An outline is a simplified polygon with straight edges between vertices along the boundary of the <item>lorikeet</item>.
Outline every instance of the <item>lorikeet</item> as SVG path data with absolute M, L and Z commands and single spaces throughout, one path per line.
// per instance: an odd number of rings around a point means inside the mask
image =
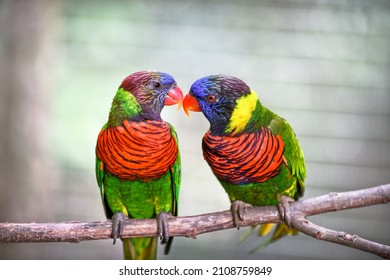
M 210 128 L 204 136 L 202 142 L 203 156 L 222 185 L 230 198 L 234 220 L 237 226 L 246 208 L 250 205 L 260 206 L 271 205 L 278 205 L 282 197 L 296 200 L 303 195 L 306 173 L 304 157 L 295 134 L 288 122 L 262 105 L 254 91 L 240 79 L 225 75 L 211 75 L 195 81 L 191 86 L 189 94 L 185 96 L 183 104 L 185 112 L 192 111 L 202 111 L 210 123 Z M 288 234 L 298 233 L 283 223 L 277 226 L 271 238 L 262 245 L 272 242 Z M 258 231 L 261 236 L 266 235 L 272 228 L 272 224 L 263 224 Z
M 167 243 L 165 253 L 168 253 L 172 239 L 167 231 L 167 216 L 172 215 L 177 215 L 181 170 L 181 166 L 177 135 L 172 125 L 162 120 L 160 113 L 165 105 L 182 104 L 183 96 L 173 77 L 165 73 L 141 71 L 132 74 L 125 78 L 119 87 L 113 100 L 107 123 L 103 127 L 98 136 L 96 150 L 96 175 L 106 216 L 113 221 L 113 236 L 114 240 L 122 235 L 124 219 L 129 218 L 139 219 L 158 218 L 159 232 L 163 242 Z M 126 259 L 155 259 L 157 252 L 157 237 L 123 239 L 124 255 Z

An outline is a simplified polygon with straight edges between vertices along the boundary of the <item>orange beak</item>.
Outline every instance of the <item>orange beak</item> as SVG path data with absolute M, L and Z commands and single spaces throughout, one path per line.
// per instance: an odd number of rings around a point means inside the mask
M 183 102 L 183 94 L 180 88 L 178 87 L 174 87 L 176 88 L 172 88 L 168 93 L 165 100 L 165 105 L 169 106 L 172 105 L 178 104 L 178 108 L 179 110 Z
M 186 114 L 190 117 L 189 111 L 200 112 L 201 112 L 201 109 L 199 104 L 195 97 L 191 96 L 192 95 L 187 94 L 184 99 L 183 102 L 183 108 Z

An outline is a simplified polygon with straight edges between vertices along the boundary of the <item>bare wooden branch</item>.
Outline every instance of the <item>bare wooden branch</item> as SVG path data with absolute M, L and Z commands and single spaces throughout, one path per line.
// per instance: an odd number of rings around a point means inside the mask
M 309 199 L 309 202 L 306 209 L 299 209 L 301 205 L 296 205 L 296 203 L 292 203 L 290 208 L 293 213 L 292 217 L 291 226 L 297 229 L 301 232 L 321 240 L 332 242 L 372 253 L 384 258 L 390 259 L 390 246 L 381 244 L 361 238 L 361 237 L 344 232 L 336 231 L 324 228 L 308 221 L 306 217 L 326 212 L 368 206 L 382 203 L 385 204 L 389 203 L 390 199 L 390 184 L 367 189 L 366 189 L 341 193 L 331 193 L 327 195 Z M 321 206 L 320 207 L 316 206 L 318 202 Z
M 390 202 L 390 184 L 376 187 L 341 193 L 332 193 L 322 196 L 302 200 L 290 203 L 291 221 L 291 226 L 306 234 L 318 239 L 332 242 L 372 253 L 385 258 L 390 258 L 390 246 L 376 243 L 348 233 L 335 231 L 321 227 L 308 221 L 306 217 L 334 211 L 380 204 L 386 204 Z M 53 223 L 0 223 L 0 242 L 4 243 L 17 242 L 70 242 L 75 243 L 86 240 L 111 239 L 112 221 L 103 222 L 75 222 Z M 169 230 L 170 236 L 183 236 L 195 238 L 197 235 L 236 227 L 234 226 L 231 211 L 218 212 L 193 216 L 173 217 L 169 219 Z M 248 209 L 240 225 L 241 227 L 255 225 L 262 223 L 279 223 L 283 222 L 277 206 L 267 206 L 265 207 L 252 207 Z M 125 223 L 123 238 L 147 236 L 157 236 L 157 225 L 154 219 L 135 220 L 131 219 Z

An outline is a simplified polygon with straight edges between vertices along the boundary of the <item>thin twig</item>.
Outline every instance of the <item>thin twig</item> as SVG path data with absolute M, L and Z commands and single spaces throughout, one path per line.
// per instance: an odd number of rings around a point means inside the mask
M 311 223 L 305 217 L 335 211 L 379 204 L 386 204 L 390 202 L 390 184 L 381 186 L 342 193 L 332 193 L 322 196 L 302 200 L 290 203 L 291 225 L 303 233 L 319 239 L 336 243 L 375 254 L 384 258 L 390 258 L 390 246 L 380 244 L 364 239 L 352 234 L 330 230 Z M 86 240 L 92 240 L 111 239 L 112 221 L 102 222 L 75 222 L 53 223 L 0 223 L 0 243 L 23 242 L 70 242 L 75 243 Z M 236 227 L 234 226 L 231 211 L 220 212 L 191 216 L 173 217 L 169 219 L 169 236 L 183 236 L 195 238 L 197 235 Z M 277 206 L 266 206 L 264 207 L 252 207 L 247 210 L 240 224 L 241 227 L 255 225 L 262 223 L 279 223 L 283 222 Z M 136 220 L 132 219 L 125 222 L 123 238 L 147 236 L 157 236 L 157 225 L 155 219 Z

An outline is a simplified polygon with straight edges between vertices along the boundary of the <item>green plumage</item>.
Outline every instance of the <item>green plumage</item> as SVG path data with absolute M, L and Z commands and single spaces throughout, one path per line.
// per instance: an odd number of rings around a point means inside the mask
M 222 75 L 212 75 L 200 79 L 193 83 L 189 94 L 184 99 L 184 110 L 202 111 L 210 123 L 210 130 L 205 134 L 202 144 L 204 157 L 227 193 L 232 203 L 239 201 L 256 206 L 278 205 L 282 196 L 286 196 L 296 200 L 303 195 L 306 171 L 303 153 L 295 134 L 288 122 L 262 105 L 254 91 L 242 81 L 234 77 Z M 264 245 L 276 240 L 287 234 L 293 234 L 298 233 L 293 229 L 288 228 L 286 224 L 279 224 L 270 239 Z M 266 235 L 270 229 L 270 225 L 262 225 L 258 231 L 261 236 Z
M 231 201 L 240 200 L 250 204 L 259 206 L 270 205 L 277 205 L 279 202 L 279 197 L 283 195 L 288 196 L 296 200 L 304 194 L 304 179 L 306 175 L 305 163 L 303 153 L 293 130 L 287 121 L 261 105 L 259 102 L 250 120 L 241 133 L 251 133 L 254 129 L 259 129 L 262 127 L 266 127 L 270 129 L 274 135 L 280 135 L 285 145 L 283 153 L 287 163 L 280 166 L 279 173 L 275 176 L 266 180 L 265 182 L 255 182 L 247 184 L 243 184 L 237 187 L 237 185 L 231 184 L 220 179 L 219 180 L 228 194 Z
M 97 165 L 96 171 L 102 198 L 108 217 L 112 217 L 113 213 L 121 212 L 125 211 L 128 218 L 141 219 L 156 218 L 157 214 L 164 212 L 168 212 L 177 217 L 180 180 L 180 155 L 177 160 L 170 170 L 160 178 L 147 182 L 139 180 L 129 181 L 123 181 L 108 172 L 101 171 L 98 167 L 102 163 L 97 157 L 96 161 Z M 123 239 L 124 244 L 124 255 L 125 259 L 156 259 L 157 247 L 157 237 L 140 238 Z
M 142 71 L 134 73 L 126 78 L 122 83 L 117 92 L 112 103 L 108 120 L 99 134 L 96 149 L 96 176 L 107 218 L 113 219 L 113 238 L 121 237 L 121 230 L 124 216 L 133 219 L 140 219 L 159 218 L 160 213 L 167 213 L 176 216 L 178 211 L 178 201 L 180 185 L 181 167 L 177 136 L 173 126 L 163 121 L 160 116 L 167 95 L 177 97 L 182 100 L 182 93 L 171 76 L 163 73 Z M 157 237 L 143 237 L 141 238 L 123 239 L 124 255 L 126 259 L 156 259 L 157 251 Z M 166 253 L 168 253 L 172 238 L 166 241 Z

